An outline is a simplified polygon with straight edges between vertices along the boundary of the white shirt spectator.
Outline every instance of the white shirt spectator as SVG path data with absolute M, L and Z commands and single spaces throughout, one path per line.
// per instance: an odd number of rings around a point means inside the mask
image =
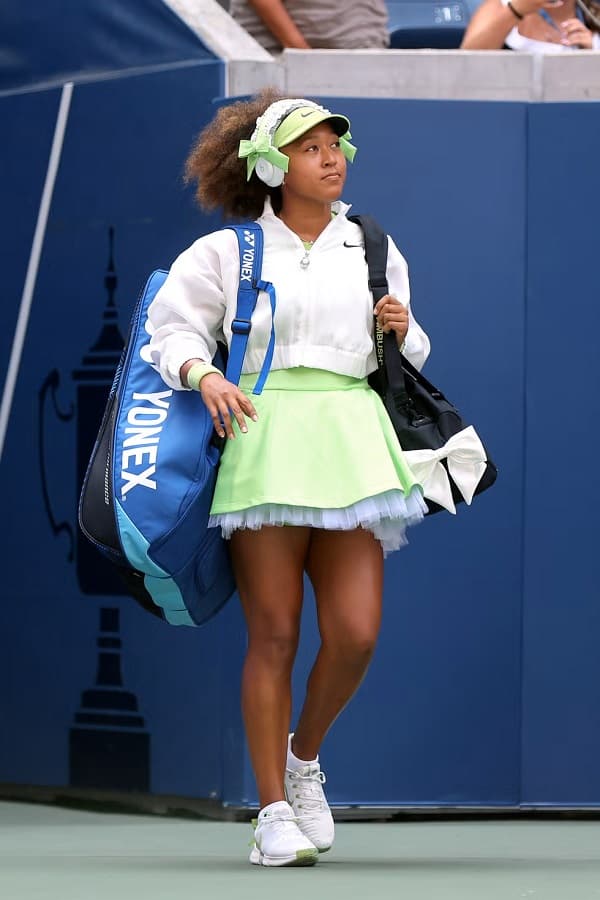
M 514 27 L 507 36 L 505 40 L 505 45 L 512 50 L 537 54 L 558 54 L 566 52 L 568 53 L 579 49 L 578 47 L 568 46 L 558 43 L 552 43 L 545 41 L 539 41 L 521 35 L 517 27 Z M 592 40 L 592 49 L 596 50 L 600 50 L 600 34 L 594 33 Z

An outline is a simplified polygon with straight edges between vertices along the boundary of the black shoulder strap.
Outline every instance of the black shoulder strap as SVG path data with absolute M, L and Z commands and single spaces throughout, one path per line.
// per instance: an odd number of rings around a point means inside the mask
M 368 215 L 356 215 L 347 217 L 362 228 L 365 242 L 365 256 L 367 261 L 369 273 L 369 287 L 373 294 L 374 304 L 389 291 L 386 272 L 387 268 L 388 242 L 387 235 L 375 219 Z
M 365 242 L 365 257 L 367 262 L 369 276 L 368 283 L 373 295 L 374 306 L 389 290 L 387 276 L 388 237 L 377 221 L 369 215 L 355 215 L 347 217 L 362 228 Z M 395 399 L 403 405 L 406 401 L 406 390 L 402 365 L 402 357 L 399 352 L 395 334 L 392 332 L 384 334 L 376 324 L 375 333 L 375 342 L 378 366 Z

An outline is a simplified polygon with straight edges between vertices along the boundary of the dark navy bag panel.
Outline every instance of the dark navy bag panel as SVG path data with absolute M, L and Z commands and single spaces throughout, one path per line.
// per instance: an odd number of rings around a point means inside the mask
M 119 536 L 114 507 L 114 495 L 111 489 L 112 481 L 112 460 L 114 425 L 117 413 L 117 394 L 112 391 L 104 415 L 99 434 L 88 466 L 80 499 L 78 514 L 80 527 L 87 538 L 105 555 L 118 565 L 126 564 Z

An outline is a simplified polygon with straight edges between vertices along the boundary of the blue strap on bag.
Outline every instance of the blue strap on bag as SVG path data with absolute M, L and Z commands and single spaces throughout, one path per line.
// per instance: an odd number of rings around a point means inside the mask
M 148 308 L 169 273 L 158 269 L 151 274 L 136 304 L 126 345 L 116 373 L 83 484 L 79 507 L 79 523 L 85 535 L 117 568 L 131 594 L 143 608 L 171 624 L 200 625 L 216 614 L 236 590 L 228 550 L 219 528 L 207 528 L 221 452 L 208 411 L 198 392 L 170 389 L 151 365 L 144 361 L 139 353 L 149 340 L 145 329 Z M 268 294 L 273 318 L 275 310 L 274 286 L 261 280 L 263 237 L 261 226 L 254 222 L 229 227 L 237 234 L 240 256 L 240 285 L 226 375 L 231 382 L 239 383 L 254 310 L 261 290 Z M 274 346 L 274 324 L 264 362 L 253 392 L 260 394 L 270 368 Z M 213 363 L 224 370 L 218 354 Z
M 252 393 L 256 395 L 261 393 L 271 366 L 275 341 L 274 320 L 276 300 L 273 284 L 260 280 L 263 250 L 263 231 L 255 222 L 250 225 L 230 226 L 236 233 L 238 239 L 240 258 L 240 276 L 236 316 L 232 323 L 232 336 L 226 373 L 226 379 L 238 385 L 241 374 L 247 342 L 251 327 L 251 318 L 257 301 L 258 291 L 265 291 L 269 297 L 272 315 L 272 325 L 269 343 L 261 372 Z

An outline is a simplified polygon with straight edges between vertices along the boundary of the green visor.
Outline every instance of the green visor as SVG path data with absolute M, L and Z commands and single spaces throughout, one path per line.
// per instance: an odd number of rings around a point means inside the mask
M 294 141 L 313 128 L 325 121 L 329 122 L 337 135 L 341 137 L 350 130 L 350 122 L 345 116 L 334 114 L 325 109 L 306 106 L 294 110 L 284 119 L 276 130 L 273 137 L 273 147 L 280 148 Z

